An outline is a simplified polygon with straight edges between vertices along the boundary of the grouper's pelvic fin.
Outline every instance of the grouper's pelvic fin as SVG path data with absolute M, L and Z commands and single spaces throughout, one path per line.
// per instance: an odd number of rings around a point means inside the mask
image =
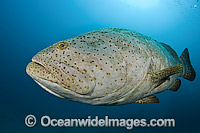
M 136 101 L 135 103 L 145 104 L 146 103 L 159 103 L 159 99 L 155 96 L 154 95 L 150 95 L 150 96 L 145 97 Z
M 183 65 L 183 71 L 181 77 L 182 77 L 188 80 L 193 81 L 195 78 L 196 74 L 194 69 L 190 61 L 188 49 L 186 48 L 183 52 L 179 59 L 179 60 Z
M 183 69 L 183 65 L 181 64 L 176 64 L 176 65 L 168 67 L 158 72 L 151 74 L 151 80 L 154 82 L 159 82 L 163 80 L 165 80 L 170 76 L 178 73 L 182 73 Z

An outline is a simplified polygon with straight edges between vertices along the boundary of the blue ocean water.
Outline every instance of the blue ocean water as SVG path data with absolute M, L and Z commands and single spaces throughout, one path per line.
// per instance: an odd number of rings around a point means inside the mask
M 59 133 L 72 132 L 155 132 L 187 132 L 200 132 L 199 126 L 200 122 L 200 102 L 199 98 L 200 90 L 200 81 L 199 77 L 200 67 L 199 58 L 200 40 L 200 3 L 195 0 L 97 0 L 44 0 L 0 0 L 0 22 L 1 66 L 1 73 L 0 80 L 1 84 L 0 91 L 0 133 L 17 132 L 46 132 L 50 133 L 55 132 Z M 131 29 L 151 37 L 157 40 L 168 44 L 175 49 L 179 56 L 186 47 L 189 49 L 191 60 L 197 74 L 195 81 L 191 82 L 181 78 L 182 82 L 181 88 L 176 92 L 167 91 L 162 93 L 156 95 L 160 100 L 160 104 L 132 104 L 121 106 L 93 106 L 62 99 L 49 94 L 33 81 L 25 72 L 26 65 L 30 62 L 32 57 L 39 51 L 59 41 L 74 37 L 83 33 L 103 27 L 117 27 Z M 147 119 L 158 118 L 172 118 L 176 120 L 176 127 L 172 128 L 161 127 L 151 128 L 146 127 L 144 128 L 140 127 L 129 130 L 125 128 L 76 128 L 42 127 L 38 122 L 34 128 L 28 128 L 24 123 L 24 119 L 29 114 L 33 114 L 39 119 L 42 115 L 47 115 L 53 118 L 87 118 L 88 116 L 104 118 L 107 114 L 111 118 L 143 118 Z

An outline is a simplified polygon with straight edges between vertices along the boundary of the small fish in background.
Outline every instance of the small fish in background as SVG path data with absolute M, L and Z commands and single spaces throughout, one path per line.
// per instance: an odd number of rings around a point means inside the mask
M 176 91 L 181 87 L 181 80 L 177 77 L 182 77 L 190 81 L 194 81 L 196 74 L 190 62 L 188 49 L 186 48 L 179 58 L 176 53 L 169 45 L 157 41 L 151 38 L 137 32 L 120 28 L 102 28 L 56 43 L 49 47 L 39 52 L 33 57 L 31 62 L 27 65 L 26 70 L 27 74 L 31 76 L 35 82 L 47 91 L 56 96 L 75 101 L 95 105 L 120 105 L 132 103 L 158 103 L 159 99 L 153 94 L 156 94 L 167 90 Z
M 197 5 L 195 3 L 194 8 L 197 8 Z M 198 0 L 197 1 L 198 3 Z

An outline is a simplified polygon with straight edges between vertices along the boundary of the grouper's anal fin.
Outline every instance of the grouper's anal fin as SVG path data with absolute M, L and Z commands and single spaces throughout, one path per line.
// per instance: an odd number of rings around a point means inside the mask
M 159 99 L 157 98 L 155 97 L 157 96 L 151 95 L 146 97 L 145 97 L 136 101 L 135 103 L 145 104 L 146 103 L 159 103 Z
M 154 73 L 150 75 L 151 77 L 152 82 L 159 82 L 163 80 L 165 80 L 170 76 L 178 73 L 182 73 L 183 69 L 182 64 L 176 64 L 178 65 L 171 66 L 164 69 L 158 72 Z
M 174 92 L 178 90 L 180 88 L 181 84 L 181 80 L 180 79 L 176 79 L 174 83 L 167 89 L 173 91 L 174 91 Z

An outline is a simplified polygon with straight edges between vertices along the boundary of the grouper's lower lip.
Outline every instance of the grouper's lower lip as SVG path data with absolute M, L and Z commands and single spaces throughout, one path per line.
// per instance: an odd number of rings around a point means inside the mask
M 47 70 L 42 64 L 38 62 L 33 61 L 31 62 L 27 65 L 26 70 L 27 74 L 31 76 L 37 72 L 38 71 L 42 71 L 40 70 L 45 69 L 47 72 Z
M 27 65 L 26 70 L 27 74 L 38 84 L 44 89 L 50 93 L 56 96 L 63 98 L 63 97 L 59 95 L 55 92 L 54 93 L 53 89 L 48 89 L 52 87 L 50 86 L 53 85 L 55 86 L 55 84 L 59 85 L 61 83 L 58 80 L 58 79 L 51 77 L 52 73 L 51 73 L 40 63 L 32 61 L 33 62 L 31 62 Z M 49 80 L 48 78 L 49 76 Z

